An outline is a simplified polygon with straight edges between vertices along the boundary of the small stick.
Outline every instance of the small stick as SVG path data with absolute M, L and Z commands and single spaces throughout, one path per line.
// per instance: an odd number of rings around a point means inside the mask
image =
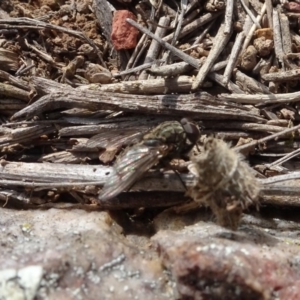
M 161 76 L 175 76 L 180 75 L 186 72 L 191 70 L 192 68 L 190 65 L 185 62 L 180 62 L 178 63 L 173 63 L 175 64 L 161 66 L 153 67 L 150 69 L 146 70 L 146 72 L 152 75 Z
M 217 72 L 225 68 L 228 63 L 228 60 L 223 60 L 225 61 L 221 61 L 217 63 L 211 68 L 210 72 Z
M 189 24 L 183 27 L 179 35 L 179 38 L 181 38 L 192 32 L 202 26 L 211 21 L 215 19 L 219 16 L 221 15 L 221 13 L 217 13 L 211 14 L 213 13 L 208 13 L 204 15 L 195 20 Z M 173 39 L 174 33 L 173 33 L 169 35 L 163 38 L 163 39 L 165 42 L 169 42 Z
M 0 179 L 0 185 L 17 186 L 29 187 L 33 188 L 38 187 L 40 191 L 43 187 L 44 189 L 55 188 L 71 188 L 73 187 L 84 188 L 88 185 L 102 186 L 105 182 L 105 181 L 100 182 L 99 180 L 97 181 L 92 181 L 72 182 L 41 182 L 28 182 L 20 180 L 10 180 Z
M 134 73 L 141 71 L 145 69 L 147 69 L 153 65 L 164 62 L 163 60 L 154 60 L 154 61 L 147 63 L 145 63 L 137 67 L 131 68 L 127 70 L 114 74 L 113 73 L 113 77 L 117 77 L 124 76 L 129 74 Z
M 126 71 L 133 67 L 136 60 L 136 58 L 139 52 L 143 46 L 145 44 L 146 44 L 148 38 L 146 34 L 143 34 L 135 48 L 127 64 L 125 72 Z
M 194 7 L 199 5 L 199 4 L 198 0 L 190 0 L 186 10 L 186 14 L 188 14 L 193 8 L 194 10 L 192 11 L 195 11 Z
M 300 46 L 300 36 L 293 31 L 291 31 L 291 36 L 293 40 L 293 42 L 294 42 L 298 45 L 296 46 Z
M 282 42 L 283 52 L 285 55 L 293 52 L 292 50 L 292 46 L 291 37 L 289 20 L 285 14 L 281 13 L 279 16 L 280 24 L 281 28 L 281 32 Z
M 273 29 L 273 7 L 272 0 L 265 0 L 266 8 L 267 12 L 268 24 L 269 28 Z
M 194 45 L 196 45 L 200 43 L 206 35 L 214 23 L 215 23 L 215 19 L 211 21 L 208 25 L 196 39 L 193 44 Z
M 232 72 L 235 66 L 241 50 L 243 41 L 244 41 L 245 37 L 245 36 L 244 32 L 240 32 L 237 36 L 235 40 L 235 42 L 231 51 L 227 66 L 226 67 L 223 76 L 223 82 L 226 87 L 232 75 Z
M 153 39 L 150 44 L 148 52 L 144 61 L 144 63 L 148 63 L 152 61 L 158 57 L 161 47 L 160 43 Z M 167 30 L 165 28 L 161 27 L 157 27 L 156 30 L 155 35 L 161 38 L 164 36 Z M 168 17 L 161 17 L 158 24 L 161 25 L 166 26 L 169 24 L 170 20 L 170 18 Z M 139 77 L 139 80 L 147 79 L 148 75 L 145 71 L 141 73 Z
M 256 80 L 252 77 L 248 76 L 240 71 L 236 71 L 235 76 L 235 82 L 240 86 L 245 87 L 244 91 L 245 93 L 249 93 L 249 92 L 254 94 L 258 93 L 263 94 L 272 94 L 268 88 L 268 87 Z M 240 85 L 238 84 L 239 82 L 240 84 Z
M 230 34 L 232 29 L 233 12 L 234 4 L 235 1 L 233 0 L 227 0 L 225 14 L 224 24 L 225 24 L 224 30 L 224 34 Z
M 175 45 L 175 44 L 177 40 L 182 27 L 183 20 L 184 16 L 186 10 L 187 0 L 181 0 L 181 10 L 180 14 L 178 18 L 178 22 L 172 40 L 171 45 Z
M 281 175 L 279 175 L 271 177 L 264 179 L 260 179 L 260 180 L 264 185 L 276 183 L 284 181 L 299 179 L 300 179 L 300 172 L 292 172 L 292 173 Z
M 253 24 L 249 32 L 248 33 L 243 45 L 242 51 L 244 51 L 248 46 L 257 27 L 256 24 Z M 266 3 L 264 3 L 261 10 L 261 14 L 256 17 L 257 22 L 259 23 L 261 20 L 266 11 Z
M 266 81 L 271 81 L 278 82 L 294 80 L 299 80 L 300 78 L 300 69 L 293 69 L 295 70 L 290 70 L 272 73 L 269 73 L 261 75 L 261 78 Z
M 183 26 L 184 26 L 190 23 L 191 22 L 200 14 L 201 11 L 202 10 L 198 8 L 198 9 L 193 10 L 188 16 L 186 11 L 185 16 L 183 22 Z
M 264 105 L 274 103 L 278 104 L 281 103 L 285 103 L 296 102 L 300 101 L 300 92 L 293 92 L 295 93 L 277 94 L 261 95 L 257 94 L 257 95 L 252 94 L 254 95 L 226 94 L 221 94 L 217 97 L 220 99 L 228 101 L 232 101 L 238 103 L 250 104 L 259 105 Z
M 261 143 L 263 143 L 268 141 L 279 137 L 300 129 L 300 124 L 298 125 L 288 129 L 282 130 L 282 131 L 268 136 L 258 140 L 254 141 L 251 142 L 234 148 L 235 150 L 240 152 L 246 150 L 250 149 L 256 146 Z
M 131 19 L 127 18 L 126 21 L 130 24 L 157 41 L 165 48 L 172 52 L 175 55 L 183 60 L 188 63 L 195 68 L 199 68 L 199 61 L 196 59 L 188 55 L 174 47 L 160 38 L 158 37 L 147 29 L 140 25 L 138 23 Z
M 192 90 L 196 90 L 203 82 L 210 70 L 222 51 L 223 51 L 228 42 L 231 35 L 229 34 L 225 34 L 224 31 L 225 26 L 226 25 L 222 24 L 219 29 L 217 34 L 214 40 L 214 44 L 206 60 L 202 66 L 199 70 L 199 71 L 192 86 Z
M 286 162 L 294 157 L 298 156 L 300 153 L 300 149 L 297 149 L 293 151 L 284 156 L 277 160 L 272 163 L 266 165 L 269 167 L 269 168 L 273 166 L 280 165 L 285 162 Z
M 274 47 L 276 56 L 279 61 L 283 64 L 283 57 L 284 55 L 282 41 L 282 36 L 279 18 L 279 15 L 276 9 L 273 9 L 273 23 L 274 41 Z
M 241 3 L 248 16 L 250 17 L 252 21 L 256 26 L 257 28 L 261 28 L 261 27 L 258 20 L 256 18 L 248 7 L 245 3 L 244 0 L 240 0 Z
M 229 80 L 226 86 L 225 86 L 224 82 L 224 78 L 223 75 L 214 72 L 210 72 L 208 75 L 209 78 L 230 91 L 238 95 L 243 94 L 244 94 L 244 91 L 243 91 L 235 84 L 231 81 Z

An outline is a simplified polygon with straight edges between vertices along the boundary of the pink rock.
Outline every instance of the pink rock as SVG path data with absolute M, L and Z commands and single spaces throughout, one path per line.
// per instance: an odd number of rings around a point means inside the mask
M 139 33 L 137 29 L 125 21 L 127 17 L 136 21 L 136 18 L 134 14 L 129 11 L 125 10 L 117 10 L 119 11 L 115 11 L 113 19 L 112 32 L 111 37 L 113 45 L 116 50 L 127 49 L 131 49 L 135 47 L 137 43 L 137 38 Z

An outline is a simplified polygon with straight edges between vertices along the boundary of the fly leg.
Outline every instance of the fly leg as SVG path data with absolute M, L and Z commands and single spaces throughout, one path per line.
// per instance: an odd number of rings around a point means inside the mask
M 182 179 L 180 175 L 180 172 L 175 168 L 177 167 L 173 165 L 168 161 L 163 161 L 162 164 L 165 168 L 170 170 L 174 172 L 178 178 L 185 190 L 186 191 L 187 191 L 187 187 L 183 180 Z M 182 169 L 182 166 L 180 166 L 178 167 Z

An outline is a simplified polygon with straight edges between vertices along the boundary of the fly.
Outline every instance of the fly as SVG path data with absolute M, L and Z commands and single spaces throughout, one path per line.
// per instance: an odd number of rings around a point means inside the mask
M 144 134 L 140 142 L 126 149 L 123 154 L 118 157 L 113 167 L 113 169 L 106 183 L 100 193 L 98 197 L 100 201 L 105 201 L 115 197 L 122 192 L 128 189 L 150 169 L 157 164 L 163 158 L 178 158 L 181 154 L 186 153 L 191 150 L 198 140 L 200 135 L 200 131 L 197 125 L 184 118 L 180 122 L 176 121 L 166 121 Z

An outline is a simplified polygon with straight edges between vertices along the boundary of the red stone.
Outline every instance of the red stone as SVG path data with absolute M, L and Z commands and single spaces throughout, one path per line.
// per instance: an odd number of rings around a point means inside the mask
M 139 32 L 135 27 L 126 22 L 126 18 L 128 18 L 132 19 L 136 21 L 136 19 L 135 15 L 131 12 L 127 10 L 117 10 L 119 11 L 115 11 L 113 19 L 111 39 L 114 47 L 117 50 L 126 49 L 130 49 L 135 48 L 135 47 L 137 43 L 137 39 Z

